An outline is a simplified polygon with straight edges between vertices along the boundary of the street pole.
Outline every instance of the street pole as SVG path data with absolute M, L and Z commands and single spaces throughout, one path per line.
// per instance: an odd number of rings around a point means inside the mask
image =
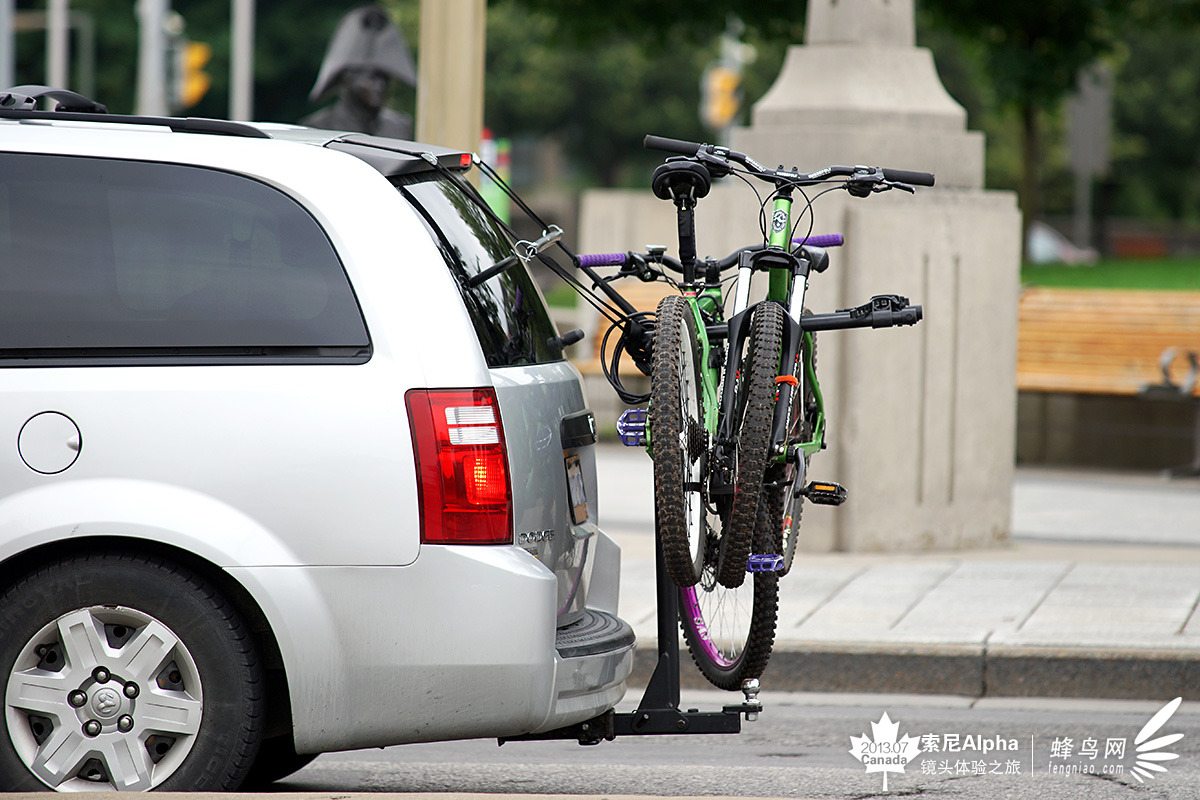
M 483 125 L 484 63 L 486 32 L 486 0 L 422 0 L 417 100 L 416 130 L 417 140 L 475 153 L 480 149 Z
M 47 40 L 47 58 L 46 77 L 47 85 L 56 88 L 69 88 L 69 36 L 70 26 L 68 0 L 49 0 L 46 32 Z
M 15 83 L 15 0 L 0 0 L 0 90 L 13 87 Z
M 255 11 L 255 0 L 232 0 L 231 15 L 232 21 L 231 77 L 229 116 L 231 120 L 250 121 L 253 117 Z
M 165 18 L 169 7 L 168 0 L 138 0 L 136 8 L 139 22 L 139 51 L 136 114 L 148 116 L 165 116 L 168 112 L 166 86 L 166 65 L 167 39 L 165 27 Z

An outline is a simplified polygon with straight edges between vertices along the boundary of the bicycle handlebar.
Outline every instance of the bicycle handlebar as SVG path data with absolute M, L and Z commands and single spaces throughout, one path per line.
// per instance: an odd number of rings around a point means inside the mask
M 913 185 L 930 186 L 935 186 L 935 177 L 932 173 L 915 171 L 901 170 L 887 168 L 883 168 L 882 171 L 885 180 Z
M 837 176 L 851 179 L 846 183 L 863 182 L 879 183 L 879 178 L 889 183 L 935 186 L 935 175 L 926 172 L 864 166 L 853 167 L 831 166 L 807 174 L 792 171 L 768 169 L 745 154 L 721 146 L 692 142 L 647 134 L 643 142 L 645 148 L 694 157 L 711 165 L 727 165 L 729 161 L 737 162 L 761 178 L 798 184 L 815 184 Z
M 618 266 L 623 266 L 626 262 L 630 254 L 626 252 L 624 253 L 611 253 L 585 254 L 577 256 L 579 267 L 585 267 Z
M 695 155 L 706 145 L 653 135 L 646 135 L 643 143 L 645 148 L 685 155 Z
M 644 258 L 649 255 L 629 252 L 577 254 L 577 266 L 583 268 L 591 268 L 609 266 L 617 266 L 622 267 L 634 262 L 638 257 Z M 844 236 L 838 232 L 833 234 L 816 234 L 803 238 L 798 238 L 791 240 L 795 246 L 827 248 L 844 245 Z M 747 249 L 762 249 L 761 244 L 747 248 L 741 248 L 722 259 L 700 262 L 704 264 L 716 264 L 723 270 L 735 265 L 741 252 Z M 677 260 L 663 255 L 650 258 L 650 263 L 663 265 L 677 272 L 683 271 Z
M 805 315 L 800 318 L 800 329 L 807 331 L 821 331 L 857 328 L 878 328 L 914 325 L 923 318 L 923 309 L 921 305 L 909 305 L 908 298 L 895 295 L 880 295 L 872 298 L 870 302 L 852 309 L 844 309 L 833 313 Z
M 821 234 L 811 235 L 806 238 L 797 238 L 792 240 L 793 244 L 798 246 L 802 245 L 805 246 L 820 247 L 824 248 L 840 246 L 844 244 L 844 239 L 843 235 L 839 233 L 833 234 Z

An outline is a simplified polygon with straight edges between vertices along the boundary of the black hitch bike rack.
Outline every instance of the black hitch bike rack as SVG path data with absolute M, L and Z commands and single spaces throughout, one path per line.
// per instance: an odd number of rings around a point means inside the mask
M 500 738 L 498 744 L 515 741 L 576 740 L 582 745 L 593 745 L 622 736 L 640 735 L 736 734 L 741 732 L 742 718 L 754 722 L 764 707 L 758 698 L 759 684 L 758 680 L 746 680 L 741 687 L 745 700 L 740 704 L 723 706 L 722 711 L 706 712 L 696 709 L 680 710 L 680 653 L 678 636 L 679 590 L 666 573 L 656 521 L 656 576 L 658 661 L 637 709 L 631 713 L 610 710 L 599 716 L 580 723 L 540 733 Z

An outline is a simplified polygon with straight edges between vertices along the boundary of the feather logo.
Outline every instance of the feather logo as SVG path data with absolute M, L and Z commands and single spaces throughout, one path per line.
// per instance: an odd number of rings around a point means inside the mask
M 1178 754 L 1163 750 L 1183 738 L 1184 734 L 1179 733 L 1153 738 L 1158 732 L 1171 718 L 1182 702 L 1182 697 L 1178 697 L 1168 703 L 1149 720 L 1134 739 L 1135 751 L 1135 764 L 1131 769 L 1131 773 L 1139 782 L 1144 783 L 1144 778 L 1155 778 L 1157 773 L 1164 773 L 1168 769 L 1160 762 L 1167 762 L 1179 758 Z

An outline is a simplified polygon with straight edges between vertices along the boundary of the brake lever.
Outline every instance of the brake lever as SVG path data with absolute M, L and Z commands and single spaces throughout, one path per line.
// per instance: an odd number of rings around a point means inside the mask
M 629 277 L 636 277 L 643 282 L 653 282 L 658 280 L 663 273 L 652 266 L 652 261 L 646 255 L 638 253 L 631 253 L 631 258 L 621 267 L 617 273 L 603 278 L 603 282 L 610 282 Z
M 622 272 L 628 275 L 635 276 L 643 282 L 652 282 L 657 280 L 662 273 L 651 265 L 655 263 L 644 254 L 634 253 L 630 264 L 623 268 Z
M 732 170 L 728 157 L 717 153 L 711 153 L 702 148 L 696 155 L 696 159 L 702 163 L 708 170 L 710 175 L 714 180 L 728 176 Z
M 875 191 L 876 181 L 868 179 L 852 179 L 845 182 L 844 187 L 851 196 L 862 198 L 868 197 Z
M 846 190 L 854 197 L 864 198 L 873 193 L 880 193 L 894 188 L 902 190 L 915 195 L 915 188 L 907 184 L 887 180 L 874 175 L 857 178 L 852 178 L 845 183 Z

